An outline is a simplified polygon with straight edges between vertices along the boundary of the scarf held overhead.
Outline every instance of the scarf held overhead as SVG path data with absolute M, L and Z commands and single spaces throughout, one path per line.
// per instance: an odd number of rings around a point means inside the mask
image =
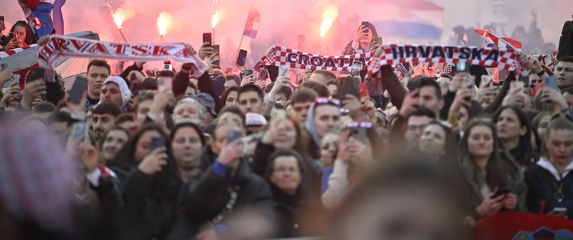
M 295 69 L 318 70 L 343 71 L 350 71 L 352 64 L 356 61 L 362 62 L 362 70 L 368 70 L 375 74 L 382 65 L 394 65 L 398 63 L 409 62 L 416 62 L 451 63 L 466 62 L 472 65 L 480 65 L 486 67 L 498 67 L 506 70 L 517 64 L 517 54 L 515 50 L 511 49 L 467 47 L 439 46 L 428 46 L 402 45 L 392 44 L 383 46 L 381 53 L 379 57 L 375 57 L 370 53 L 340 56 L 323 56 L 316 54 L 308 53 L 278 46 L 273 47 L 255 64 L 255 69 L 259 70 L 266 66 L 286 66 Z
M 350 71 L 353 63 L 357 61 L 362 64 L 362 70 L 366 70 L 368 69 L 367 65 L 371 57 L 371 53 L 339 56 L 323 56 L 316 54 L 299 51 L 279 46 L 275 46 L 268 50 L 266 55 L 261 58 L 254 68 L 260 70 L 266 66 L 286 66 L 295 69 L 318 70 L 343 71 Z
M 392 65 L 405 62 L 446 63 L 451 63 L 466 62 L 472 65 L 479 65 L 485 67 L 498 67 L 507 70 L 518 64 L 516 50 L 512 49 L 489 48 L 469 47 L 439 46 L 405 45 L 392 44 L 383 46 L 380 56 L 377 58 L 373 58 L 369 65 L 369 72 L 376 73 L 382 65 Z
M 168 59 L 184 63 L 191 63 L 200 71 L 193 71 L 200 74 L 204 72 L 207 66 L 196 54 L 188 51 L 185 44 L 181 43 L 142 44 L 132 43 L 116 43 L 76 38 L 64 36 L 52 35 L 49 40 L 48 43 L 40 48 L 38 54 L 38 62 L 41 67 L 53 69 L 55 63 L 60 57 L 94 58 L 139 61 L 162 61 Z

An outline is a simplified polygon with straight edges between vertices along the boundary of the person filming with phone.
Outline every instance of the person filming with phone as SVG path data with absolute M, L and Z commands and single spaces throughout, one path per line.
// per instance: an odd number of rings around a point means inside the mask
M 376 47 L 382 44 L 382 38 L 378 36 L 377 31 L 373 24 L 364 20 L 355 34 L 354 38 L 351 42 L 346 45 L 343 55 L 347 55 L 363 53 L 371 52 Z

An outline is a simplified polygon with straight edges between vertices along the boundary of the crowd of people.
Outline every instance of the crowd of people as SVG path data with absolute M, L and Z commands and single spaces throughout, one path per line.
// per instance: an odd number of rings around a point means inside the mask
M 261 80 L 245 69 L 236 73 L 225 73 L 216 63 L 220 58 L 210 43 L 204 43 L 196 52 L 209 68 L 200 74 L 189 62 L 177 70 L 146 71 L 146 62 L 136 62 L 116 72 L 105 59 L 91 59 L 85 71 L 86 89 L 78 94 L 74 87 L 66 90 L 60 76 L 48 69 L 34 68 L 21 81 L 6 85 L 13 74 L 9 68 L 0 73 L 2 86 L 0 140 L 0 239 L 251 239 L 305 237 L 323 237 L 329 239 L 469 239 L 472 229 L 480 220 L 502 212 L 519 211 L 573 219 L 573 52 L 561 52 L 554 69 L 546 70 L 534 56 L 518 55 L 522 71 L 500 71 L 476 65 L 402 63 L 382 66 L 376 74 L 346 74 L 322 70 L 301 73 L 297 83 L 282 75 L 278 67 L 266 66 L 267 78 Z M 359 26 L 355 38 L 344 49 L 345 54 L 376 51 L 382 43 L 373 25 Z M 37 42 L 27 22 L 17 22 L 0 43 L 4 49 L 24 48 Z M 336 97 L 343 86 L 362 83 L 368 86 L 366 93 Z M 547 84 L 552 74 L 557 87 Z

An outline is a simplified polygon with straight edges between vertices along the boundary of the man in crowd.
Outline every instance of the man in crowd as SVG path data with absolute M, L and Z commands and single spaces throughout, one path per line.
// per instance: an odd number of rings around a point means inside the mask
M 109 102 L 117 105 L 120 109 L 124 110 L 131 97 L 131 92 L 127 84 L 124 79 L 118 76 L 113 76 L 106 79 L 100 92 L 100 102 Z
M 555 74 L 557 78 L 557 82 L 560 89 L 564 89 L 569 87 L 573 87 L 573 56 L 565 56 L 560 59 L 555 68 Z
M 86 106 L 88 109 L 96 105 L 100 100 L 100 93 L 103 86 L 103 82 L 109 77 L 111 69 L 110 65 L 104 60 L 93 60 L 88 64 L 87 73 L 88 84 L 87 91 L 87 101 Z
M 117 105 L 113 103 L 109 102 L 99 103 L 92 111 L 89 121 L 89 130 L 90 136 L 94 143 L 99 143 L 102 139 L 107 131 L 114 127 L 114 121 L 117 116 L 121 114 L 121 111 Z
M 246 84 L 248 85 L 241 86 L 238 92 L 238 99 L 239 107 L 244 114 L 251 112 L 262 114 L 264 114 L 265 109 L 264 98 L 264 91 L 257 86 L 253 84 Z
M 316 94 L 309 90 L 299 90 L 292 95 L 290 101 L 290 106 L 292 110 L 291 115 L 295 121 L 301 125 L 304 125 L 307 119 L 309 106 L 314 102 L 316 98 Z

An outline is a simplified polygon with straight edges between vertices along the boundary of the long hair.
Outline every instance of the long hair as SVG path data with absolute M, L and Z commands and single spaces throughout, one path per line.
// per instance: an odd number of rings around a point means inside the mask
M 460 160 L 460 164 L 467 164 L 462 161 L 470 160 L 471 170 L 471 177 L 480 187 L 486 184 L 491 188 L 506 188 L 511 186 L 509 175 L 510 175 L 504 167 L 503 160 L 504 157 L 510 158 L 501 146 L 501 144 L 496 132 L 496 127 L 491 123 L 481 120 L 471 120 L 465 131 L 465 133 L 461 143 Z M 472 158 L 468 144 L 472 129 L 479 126 L 485 126 L 492 132 L 493 142 L 493 150 L 488 160 L 486 167 L 486 176 L 483 176 Z
M 537 155 L 532 146 L 531 126 L 528 118 L 524 111 L 514 106 L 501 106 L 495 114 L 493 118 L 494 125 L 498 120 L 498 119 L 503 111 L 509 109 L 513 111 L 517 116 L 521 127 L 526 127 L 526 132 L 524 135 L 520 136 L 518 146 L 520 151 L 524 151 L 524 158 L 520 159 L 514 159 L 521 165 L 527 165 L 531 164 L 530 158 L 537 159 Z
M 135 152 L 137 144 L 144 133 L 151 132 L 156 132 L 166 139 L 166 145 L 167 163 L 160 172 L 156 173 L 153 177 L 152 184 L 152 193 L 166 199 L 175 199 L 180 184 L 179 173 L 178 174 L 176 163 L 172 157 L 170 143 L 167 136 L 160 125 L 152 124 L 145 124 L 140 128 L 118 153 L 114 161 L 120 173 L 127 173 L 136 168 L 142 159 L 139 160 L 135 159 Z
M 24 27 L 26 30 L 26 35 L 25 42 L 29 45 L 34 44 L 38 41 L 37 40 L 36 36 L 32 30 L 32 28 L 24 21 L 17 21 L 12 27 L 10 31 L 10 33 L 13 33 L 14 32 L 16 27 Z

